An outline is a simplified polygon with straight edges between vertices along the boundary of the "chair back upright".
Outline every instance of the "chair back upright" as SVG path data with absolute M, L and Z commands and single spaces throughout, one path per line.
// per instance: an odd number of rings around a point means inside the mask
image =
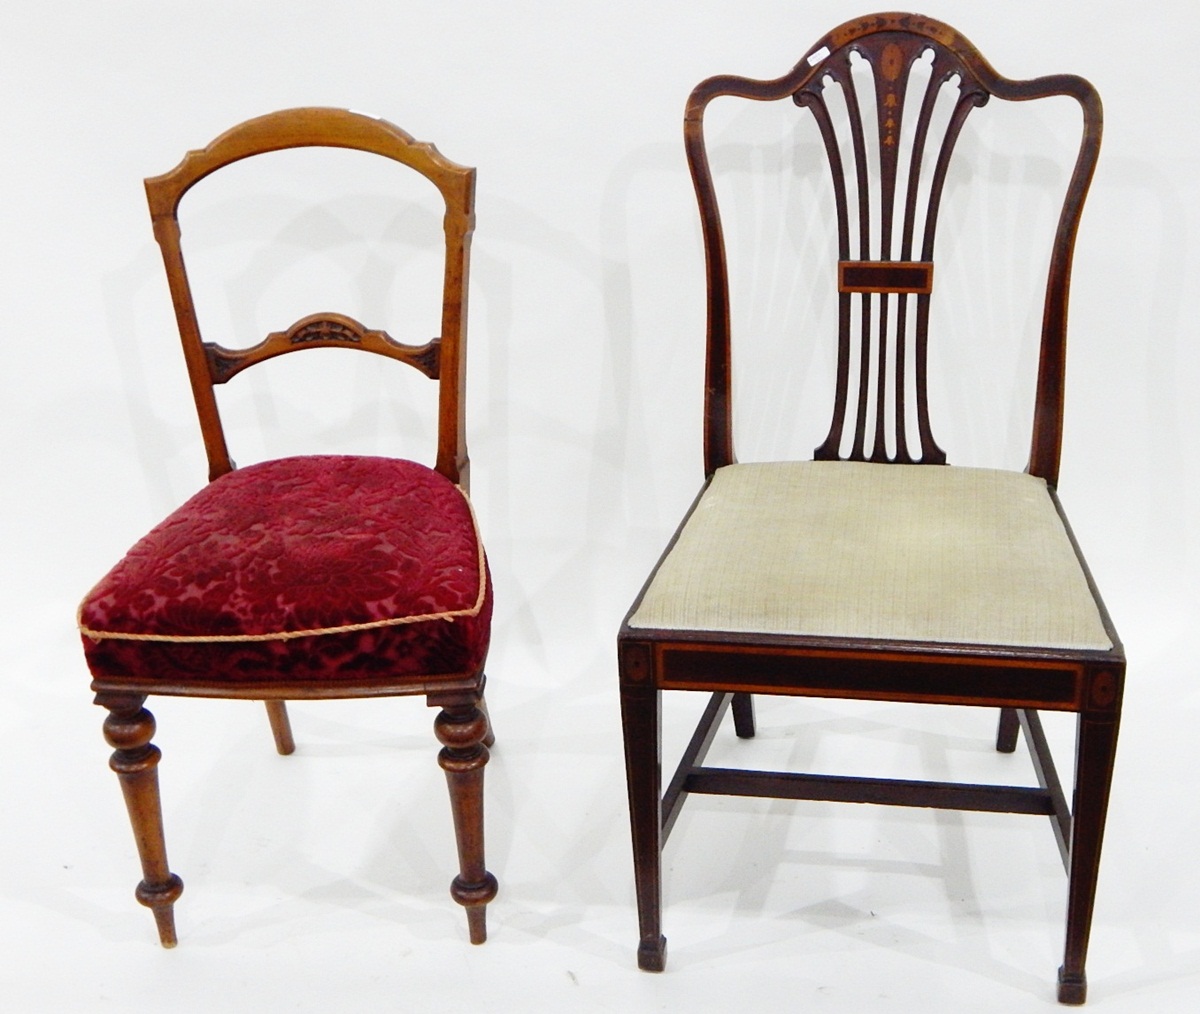
M 387 121 L 346 110 L 330 108 L 298 108 L 267 114 L 232 128 L 203 149 L 192 151 L 170 172 L 144 180 L 156 238 L 161 249 L 208 460 L 210 481 L 233 469 L 213 388 L 254 364 L 299 349 L 322 347 L 355 348 L 376 353 L 411 365 L 439 383 L 437 471 L 466 489 L 470 477 L 465 432 L 465 376 L 467 284 L 470 239 L 474 225 L 475 170 L 449 161 L 431 144 L 419 142 Z M 200 180 L 226 165 L 263 153 L 303 147 L 346 148 L 382 155 L 413 169 L 435 184 L 444 201 L 445 252 L 440 335 L 421 345 L 406 344 L 344 315 L 327 311 L 308 315 L 250 347 L 233 349 L 203 340 L 182 253 L 178 208 L 183 195 Z

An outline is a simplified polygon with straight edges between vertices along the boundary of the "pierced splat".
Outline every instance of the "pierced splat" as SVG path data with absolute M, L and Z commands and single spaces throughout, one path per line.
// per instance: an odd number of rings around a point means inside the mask
M 826 148 L 833 179 L 838 221 L 839 337 L 835 402 L 829 434 L 814 453 L 815 458 L 908 463 L 944 463 L 947 458 L 932 436 L 928 410 L 927 363 L 929 300 L 932 289 L 934 241 L 939 203 L 950 157 L 968 112 L 989 97 L 979 85 L 963 85 L 970 79 L 959 59 L 932 40 L 884 31 L 850 43 L 825 58 L 812 78 L 792 95 L 795 103 L 812 111 Z
M 704 138 L 704 116 L 709 103 L 720 95 L 767 102 L 789 100 L 810 110 L 825 143 L 836 199 L 839 275 L 839 337 L 835 405 L 828 435 L 815 452 L 816 458 L 943 464 L 946 459 L 930 428 L 927 387 L 928 328 L 938 210 L 950 160 L 968 113 L 993 97 L 1012 102 L 1067 95 L 1078 103 L 1084 118 L 1080 145 L 1052 245 L 1045 291 L 1029 471 L 1053 484 L 1057 479 L 1062 430 L 1068 287 L 1075 237 L 1100 144 L 1102 112 L 1097 94 L 1085 80 L 1069 74 L 1018 81 L 1000 76 L 967 40 L 946 25 L 920 15 L 888 12 L 855 19 L 821 39 L 789 73 L 768 81 L 723 74 L 700 83 L 689 96 L 684 128 L 686 151 L 697 195 L 705 245 L 708 306 L 704 447 L 706 473 L 736 461 L 733 444 L 731 320 L 728 269 L 720 214 Z
M 839 564 L 871 514 L 892 515 L 898 505 L 892 492 L 878 499 L 865 486 L 878 481 L 924 489 L 974 470 L 915 468 L 900 476 L 883 463 L 945 461 L 929 430 L 925 386 L 925 361 L 938 208 L 948 164 L 966 116 L 989 99 L 1021 101 L 1059 95 L 1075 99 L 1083 116 L 1080 144 L 1055 231 L 1046 281 L 1028 473 L 1046 483 L 1053 503 L 1062 433 L 1067 305 L 1073 246 L 1102 136 L 1101 100 L 1085 79 L 1063 73 L 1023 81 L 1003 78 L 955 29 L 920 15 L 884 12 L 849 21 L 819 40 L 790 72 L 769 81 L 726 75 L 702 81 L 688 97 L 684 140 L 701 213 L 708 298 L 704 417 L 705 486 L 628 615 L 617 640 L 639 924 L 638 964 L 647 971 L 663 971 L 666 951 L 662 922 L 662 848 L 688 792 L 1035 812 L 1048 815 L 1070 871 L 1064 954 L 1057 994 L 1063 1004 L 1085 1002 L 1085 964 L 1117 732 L 1124 653 L 1058 508 L 1046 516 L 1073 548 L 1066 558 L 1103 620 L 1110 649 L 1043 647 L 1051 638 L 982 646 L 976 633 L 931 640 L 911 628 L 880 637 L 862 626 L 860 607 L 873 595 L 888 602 L 920 595 L 909 558 L 944 556 L 952 580 L 932 582 L 928 610 L 941 611 L 945 589 L 976 568 L 968 542 L 919 508 L 877 543 L 827 629 L 805 625 L 825 586 L 780 623 L 765 618 L 780 600 L 807 593 L 776 573 L 755 573 L 749 545 L 778 529 L 782 570 L 804 569 L 808 550 L 829 545 Z M 840 335 L 835 418 L 817 457 L 882 463 L 793 470 L 783 463 L 734 469 L 730 288 L 722 226 L 704 140 L 705 109 L 717 97 L 797 104 L 812 111 L 832 167 L 838 232 Z M 754 735 L 750 694 L 986 705 L 1002 709 L 997 749 L 1011 750 L 1019 731 L 1028 743 L 1040 788 L 955 785 L 709 768 L 701 763 L 724 709 L 732 704 L 737 735 Z M 661 699 L 666 690 L 713 693 L 670 784 L 662 786 Z M 1047 705 L 1078 713 L 1075 798 L 1068 809 L 1036 713 Z M 1044 697 L 1047 674 L 1072 668 L 1077 686 L 1052 704 Z M 990 591 L 975 601 L 977 617 L 1005 607 Z M 759 482 L 776 469 L 795 478 L 772 491 Z M 745 511 L 732 506 L 728 493 L 743 483 Z M 787 248 L 772 236 L 764 261 Z M 797 166 L 807 162 L 810 146 L 795 146 Z M 846 486 L 820 488 L 817 471 Z M 858 500 L 848 521 L 842 491 Z M 809 188 L 797 186 L 786 198 L 804 198 Z M 1030 491 L 1040 484 L 1009 475 Z M 1024 512 L 1026 492 L 1012 489 Z

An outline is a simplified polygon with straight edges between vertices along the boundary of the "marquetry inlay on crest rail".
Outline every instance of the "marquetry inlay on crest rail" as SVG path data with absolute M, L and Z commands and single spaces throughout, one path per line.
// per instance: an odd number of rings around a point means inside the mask
M 318 313 L 300 319 L 285 331 L 271 333 L 259 344 L 246 349 L 232 350 L 213 343 L 203 343 L 214 383 L 223 383 L 255 363 L 302 348 L 333 347 L 352 347 L 374 352 L 410 364 L 432 380 L 439 378 L 441 341 L 439 337 L 419 346 L 398 342 L 384 331 L 368 329 L 351 317 L 334 313 Z

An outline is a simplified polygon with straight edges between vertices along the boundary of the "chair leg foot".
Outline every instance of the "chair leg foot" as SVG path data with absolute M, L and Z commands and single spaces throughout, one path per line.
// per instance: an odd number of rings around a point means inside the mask
M 651 972 L 664 972 L 666 961 L 666 937 L 660 935 L 656 941 L 642 941 L 638 948 L 638 966 L 641 970 Z
M 285 756 L 294 753 L 295 745 L 285 701 L 280 700 L 269 700 L 264 702 L 278 753 Z
M 486 905 L 497 895 L 497 880 L 484 866 L 483 773 L 489 756 L 484 741 L 489 731 L 489 722 L 478 706 L 478 698 L 473 697 L 463 700 L 439 701 L 444 707 L 435 720 L 435 732 L 443 747 L 439 754 L 439 765 L 445 770 L 450 796 L 461 873 L 453 879 L 450 890 L 451 896 L 467 909 L 469 935 L 472 943 L 480 944 L 486 941 Z
M 482 906 L 467 908 L 466 912 L 468 920 L 469 940 L 474 945 L 483 944 L 487 940 L 486 923 L 486 908 Z
M 143 880 L 138 886 L 135 892 L 137 900 L 152 911 L 162 947 L 169 949 L 175 947 L 178 941 L 175 927 L 173 905 L 181 894 L 183 887 L 182 880 L 172 873 L 165 884 L 151 885 Z
M 451 887 L 451 896 L 466 909 L 470 943 L 478 945 L 487 941 L 486 919 L 486 906 L 496 895 L 498 887 L 495 877 L 485 871 L 485 877 L 481 882 L 474 884 L 465 883 L 461 876 L 453 879 Z
M 1071 1005 L 1082 1005 L 1086 1002 L 1087 988 L 1086 974 L 1082 973 L 1067 975 L 1061 966 L 1058 973 L 1058 987 L 1057 998 L 1060 1003 Z
M 110 710 L 103 727 L 105 739 L 114 749 L 109 765 L 118 775 L 131 822 L 144 876 L 134 893 L 138 901 L 153 911 L 162 947 L 172 948 L 177 942 L 172 906 L 184 890 L 181 879 L 169 870 L 166 854 L 157 771 L 161 753 L 150 741 L 155 731 L 155 722 L 151 713 L 143 707 L 145 695 L 117 694 L 98 694 L 95 702 Z

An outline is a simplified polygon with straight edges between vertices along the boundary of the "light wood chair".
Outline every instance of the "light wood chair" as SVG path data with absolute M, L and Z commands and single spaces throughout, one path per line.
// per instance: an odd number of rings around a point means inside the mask
M 469 467 L 464 418 L 468 253 L 473 224 L 475 170 L 455 164 L 386 121 L 338 109 L 300 108 L 245 121 L 187 157 L 171 172 L 145 181 L 155 234 L 162 251 L 209 464 L 209 483 L 133 547 L 85 598 L 78 618 L 97 703 L 109 710 L 104 729 L 128 807 L 144 872 L 135 896 L 153 911 L 163 946 L 176 944 L 173 908 L 183 885 L 167 864 L 157 774 L 160 752 L 151 742 L 156 722 L 143 705 L 148 695 L 264 699 L 280 754 L 294 749 L 285 700 L 418 695 L 440 710 L 434 724 L 449 787 L 460 863 L 450 894 L 466 908 L 472 943 L 486 940 L 485 910 L 498 885 L 483 863 L 483 772 L 492 738 L 483 696 L 493 594 L 484 551 L 467 495 Z M 419 345 L 407 345 L 341 314 L 322 312 L 304 318 L 250 347 L 231 349 L 202 341 L 180 244 L 179 202 L 191 187 L 223 166 L 263 153 L 303 147 L 351 148 L 388 158 L 428 178 L 445 202 L 445 254 L 440 335 Z M 438 383 L 439 421 L 435 469 L 407 460 L 353 455 L 313 455 L 267 461 L 234 470 L 213 388 L 265 359 L 308 348 L 359 349 L 412 366 Z

